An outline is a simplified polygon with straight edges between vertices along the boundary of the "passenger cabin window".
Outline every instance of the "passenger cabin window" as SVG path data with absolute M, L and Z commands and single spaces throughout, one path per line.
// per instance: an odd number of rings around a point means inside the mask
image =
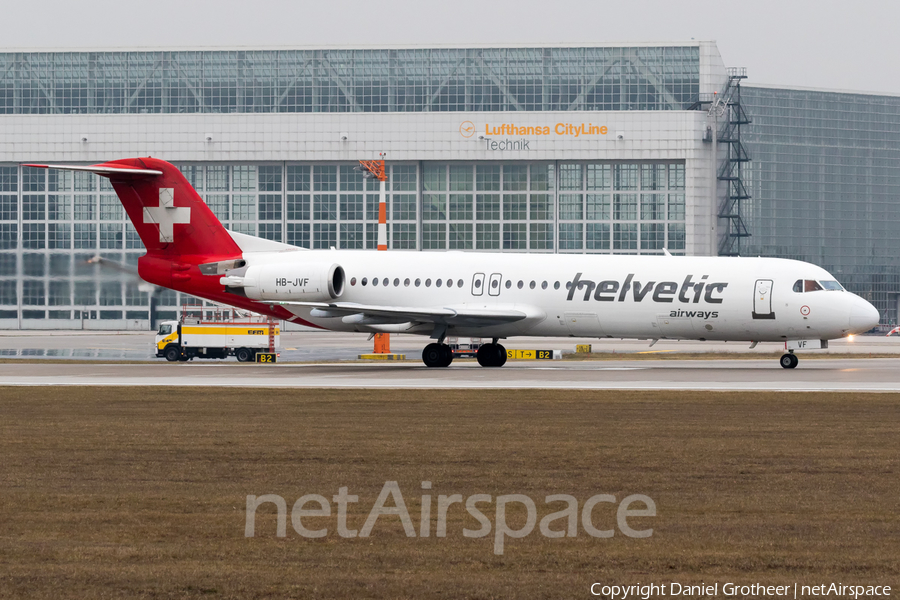
M 161 335 L 168 335 L 173 332 L 172 331 L 172 326 L 169 324 L 162 324 L 159 329 L 158 334 Z

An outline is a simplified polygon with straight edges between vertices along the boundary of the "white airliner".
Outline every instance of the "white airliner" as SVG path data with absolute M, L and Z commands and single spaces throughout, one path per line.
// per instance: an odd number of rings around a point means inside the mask
M 30 165 L 25 166 L 91 171 L 109 179 L 148 251 L 139 261 L 139 275 L 150 283 L 290 321 L 334 331 L 419 334 L 435 340 L 423 350 L 423 360 L 428 367 L 449 367 L 453 355 L 444 341 L 447 335 L 493 338 L 477 352 L 481 366 L 503 366 L 507 355 L 499 340 L 515 336 L 568 336 L 579 338 L 683 339 L 758 342 L 787 342 L 786 347 L 819 347 L 824 341 L 866 331 L 878 325 L 879 313 L 868 301 L 847 291 L 825 270 L 809 263 L 775 258 L 751 258 L 443 252 L 308 250 L 226 230 L 175 166 L 156 158 L 122 159 L 92 166 Z M 799 361 L 791 348 L 779 361 L 784 368 L 795 368 Z

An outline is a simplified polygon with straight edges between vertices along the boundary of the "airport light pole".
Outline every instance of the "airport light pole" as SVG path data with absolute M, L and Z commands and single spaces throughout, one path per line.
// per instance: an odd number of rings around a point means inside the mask
M 711 121 L 711 142 L 712 146 L 711 169 L 710 175 L 711 179 L 710 188 L 712 213 L 711 217 L 709 251 L 709 256 L 717 256 L 719 244 L 718 235 L 718 217 L 720 210 L 718 195 L 718 151 L 717 144 L 718 138 L 719 118 L 724 115 L 727 107 L 721 102 L 717 92 L 713 92 L 713 99 L 708 112 L 708 121 Z
M 386 173 L 384 157 L 385 153 L 380 153 L 380 160 L 360 160 L 358 169 L 362 171 L 364 179 L 378 179 L 380 184 L 379 189 L 379 217 L 378 228 L 377 251 L 387 251 L 386 214 Z M 381 355 L 390 355 L 390 338 L 388 333 L 375 333 L 374 338 L 374 353 Z

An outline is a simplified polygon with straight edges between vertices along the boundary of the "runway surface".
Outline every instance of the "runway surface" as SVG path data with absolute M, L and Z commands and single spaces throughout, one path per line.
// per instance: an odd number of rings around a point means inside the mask
M 101 361 L 122 360 L 155 362 L 154 332 L 58 331 L 0 330 L 0 358 L 61 359 L 94 360 Z M 501 342 L 509 349 L 544 349 L 574 352 L 576 344 L 591 344 L 594 352 L 630 354 L 635 353 L 730 353 L 748 354 L 783 351 L 783 343 L 762 343 L 750 350 L 748 343 L 661 340 L 651 347 L 649 340 L 598 339 L 516 337 Z M 373 345 L 366 335 L 320 331 L 284 332 L 281 336 L 280 360 L 287 362 L 315 362 L 356 359 L 359 354 L 372 351 Z M 815 353 L 896 354 L 900 358 L 900 336 L 868 335 L 830 341 L 829 349 Z M 429 340 L 422 336 L 393 334 L 391 338 L 391 351 L 406 354 L 408 358 L 418 359 Z
M 595 352 L 622 353 L 622 361 L 510 361 L 501 369 L 484 369 L 472 361 L 456 360 L 448 369 L 429 369 L 417 361 L 427 340 L 421 336 L 395 335 L 391 339 L 392 350 L 413 360 L 401 363 L 356 363 L 357 354 L 372 351 L 365 335 L 328 332 L 284 332 L 279 365 L 240 364 L 234 360 L 170 364 L 153 356 L 153 332 L 66 332 L 0 331 L 0 358 L 14 359 L 0 366 L 0 385 L 112 385 L 378 388 L 526 388 L 671 390 L 682 389 L 713 390 L 900 391 L 900 341 L 897 337 L 867 336 L 832 341 L 827 351 L 800 353 L 800 366 L 794 370 L 783 370 L 775 359 L 783 344 L 761 344 L 751 351 L 749 344 L 661 340 L 651 348 L 648 341 L 611 339 L 583 340 L 572 338 L 514 338 L 503 342 L 509 349 L 558 349 L 570 354 L 579 343 L 591 343 Z M 633 355 L 650 353 L 662 357 L 671 352 L 687 353 L 768 354 L 757 359 L 725 360 L 629 360 Z M 897 354 L 897 359 L 806 358 L 827 353 L 856 354 Z M 73 359 L 71 363 L 42 363 L 41 359 Z M 114 364 L 120 360 L 142 361 L 138 364 Z M 346 361 L 332 364 L 316 363 Z
M 562 361 L 511 361 L 501 368 L 482 368 L 472 361 L 455 361 L 451 367 L 443 369 L 428 368 L 416 363 L 358 364 L 351 363 L 262 365 L 229 363 L 86 364 L 0 363 L 0 385 L 15 386 L 72 385 L 189 387 L 194 386 L 213 386 L 279 388 L 348 388 L 496 389 L 500 388 L 658 390 L 783 391 L 865 391 L 900 392 L 899 359 L 803 359 L 796 370 L 784 370 L 773 357 L 765 360 L 603 361 L 572 362 Z

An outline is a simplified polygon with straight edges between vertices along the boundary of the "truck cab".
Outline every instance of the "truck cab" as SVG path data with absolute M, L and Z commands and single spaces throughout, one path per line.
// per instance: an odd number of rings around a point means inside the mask
M 177 321 L 165 321 L 160 323 L 159 328 L 155 336 L 156 357 L 164 357 L 171 361 L 176 361 L 182 359 L 182 354 L 180 346 L 180 323 Z

